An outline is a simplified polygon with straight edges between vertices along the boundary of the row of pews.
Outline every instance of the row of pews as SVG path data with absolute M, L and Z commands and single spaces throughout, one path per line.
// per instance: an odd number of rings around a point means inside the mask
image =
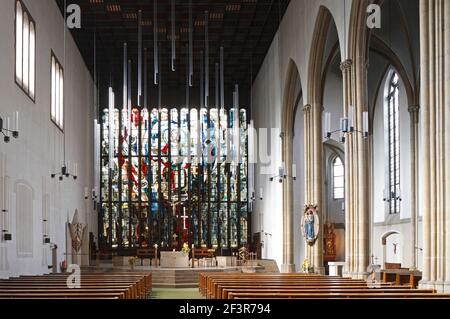
M 143 272 L 88 272 L 82 271 L 80 279 L 80 288 L 69 288 L 67 283 L 69 274 L 65 273 L 35 276 L 23 276 L 0 280 L 0 299 L 102 299 L 141 299 L 148 298 L 151 293 L 152 283 L 151 273 Z
M 415 289 L 408 287 L 384 283 L 380 283 L 375 285 L 369 285 L 365 280 L 354 280 L 349 278 L 333 277 L 318 275 L 294 274 L 262 274 L 220 273 L 199 273 L 199 291 L 206 299 L 351 299 L 396 299 L 400 298 L 423 299 L 449 299 L 450 295 L 443 294 L 439 294 L 432 290 L 422 289 Z

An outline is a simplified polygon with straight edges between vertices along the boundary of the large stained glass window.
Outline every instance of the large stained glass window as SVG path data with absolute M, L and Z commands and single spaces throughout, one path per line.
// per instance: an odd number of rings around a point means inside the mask
M 205 109 L 141 109 L 133 108 L 130 116 L 127 110 L 117 110 L 111 118 L 108 108 L 102 111 L 102 124 L 101 197 L 102 201 L 99 224 L 100 244 L 107 249 L 128 249 L 158 246 L 165 248 L 180 248 L 184 242 L 197 247 L 222 248 L 235 248 L 248 244 L 249 234 L 249 221 L 247 185 L 247 114 L 245 110 Z M 109 145 L 114 142 L 113 164 L 109 166 Z M 111 119 L 114 119 L 114 136 L 110 137 L 109 127 Z

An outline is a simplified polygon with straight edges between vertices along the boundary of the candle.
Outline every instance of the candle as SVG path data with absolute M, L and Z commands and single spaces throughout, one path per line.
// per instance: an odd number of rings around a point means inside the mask
M 263 197 L 263 188 L 260 188 L 260 198 L 262 201 Z
M 86 186 L 84 189 L 85 198 L 87 199 L 89 196 L 89 190 Z
M 363 131 L 364 137 L 368 137 L 369 130 L 368 117 L 368 112 L 366 111 L 367 112 L 363 112 Z
M 324 136 L 325 138 L 329 138 L 330 137 L 331 129 L 331 116 L 330 112 L 324 112 L 324 124 L 323 122 L 324 130 Z
M 354 108 L 351 104 L 349 107 L 348 113 L 348 117 L 349 121 L 350 131 L 353 131 L 354 129 L 354 123 L 355 125 L 354 116 Z
M 77 176 L 78 174 L 77 175 L 78 171 L 78 165 L 76 162 L 74 165 L 74 176 Z
M 329 112 L 327 112 L 327 124 L 326 122 L 327 128 L 327 133 L 331 133 L 331 113 Z
M 19 131 L 19 112 L 17 111 L 18 112 L 14 112 L 14 131 L 17 132 Z
M 285 173 L 285 162 L 282 162 L 282 164 L 280 168 L 279 169 L 279 175 L 280 177 L 284 177 Z
M 348 131 L 348 119 L 346 118 L 341 118 L 341 132 L 343 133 L 347 133 Z
M 293 164 L 292 167 L 292 176 L 295 181 L 297 177 L 296 167 L 296 164 Z
M 6 123 L 6 132 L 5 134 L 8 138 L 10 134 L 9 130 L 10 132 L 10 119 L 8 116 Z

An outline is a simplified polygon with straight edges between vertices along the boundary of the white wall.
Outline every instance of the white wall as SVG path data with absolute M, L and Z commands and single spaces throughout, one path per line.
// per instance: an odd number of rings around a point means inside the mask
M 92 203 L 84 200 L 84 186 L 92 190 L 93 184 L 93 82 L 86 66 L 69 32 L 67 32 L 66 61 L 64 61 L 63 44 L 63 18 L 55 2 L 51 0 L 43 0 L 37 1 L 23 0 L 36 23 L 36 103 L 32 102 L 14 82 L 14 35 L 15 1 L 0 1 L 0 27 L 2 34 L 0 45 L 0 95 L 1 101 L 0 116 L 4 118 L 16 111 L 20 112 L 20 138 L 8 144 L 0 143 L 0 152 L 3 156 L 5 169 L 0 171 L 0 177 L 10 181 L 9 188 L 5 190 L 0 182 L 0 193 L 5 193 L 10 203 L 7 218 L 2 227 L 12 233 L 13 240 L 9 242 L 0 242 L 0 277 L 16 276 L 22 274 L 38 274 L 49 272 L 47 267 L 51 262 L 51 254 L 49 245 L 43 245 L 43 217 L 46 210 L 43 199 L 47 197 L 49 201 L 48 223 L 47 227 L 51 240 L 58 245 L 58 263 L 65 258 L 65 222 L 72 219 L 75 209 L 78 209 L 83 223 L 92 217 Z M 63 160 L 63 134 L 50 120 L 50 53 L 52 49 L 65 69 L 65 122 L 66 160 L 78 163 L 78 181 L 68 180 L 61 182 L 49 178 L 52 172 L 59 171 Z M 28 257 L 17 257 L 17 238 L 22 234 L 17 234 L 16 215 L 16 203 L 22 199 L 16 197 L 14 186 L 19 181 L 26 182 L 32 189 L 34 197 L 32 204 L 33 229 L 32 236 L 33 243 L 32 254 Z

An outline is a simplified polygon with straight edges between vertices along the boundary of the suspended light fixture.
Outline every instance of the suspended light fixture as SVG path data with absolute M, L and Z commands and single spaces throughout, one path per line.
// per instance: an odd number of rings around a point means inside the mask
M 175 23 L 176 25 L 175 17 L 176 19 L 175 12 L 175 0 L 171 0 L 171 71 L 175 71 L 176 50 L 175 33 Z
M 10 128 L 10 119 L 11 118 L 7 117 L 6 122 L 6 126 L 4 126 L 3 120 L 0 116 L 0 131 L 3 135 L 5 144 L 10 142 L 10 138 L 11 136 L 15 138 L 16 140 L 19 136 L 19 112 L 14 112 L 13 114 L 13 118 L 14 126 L 12 130 Z
M 154 32 L 154 85 L 158 85 L 159 66 L 158 49 L 158 29 L 157 8 L 157 0 L 154 0 L 153 6 L 154 14 L 154 24 L 153 22 L 154 28 L 153 27 Z
M 59 181 L 63 181 L 64 177 L 68 178 L 71 177 L 75 180 L 77 179 L 78 168 L 78 164 L 76 162 L 73 166 L 73 170 L 71 174 L 69 171 L 71 167 L 70 162 L 66 163 L 66 136 L 64 131 L 63 134 L 63 163 L 60 172 L 50 174 L 52 179 L 59 175 Z M 64 0 L 64 11 L 63 34 L 63 69 L 66 69 L 66 13 L 67 15 L 66 9 L 67 7 L 66 0 Z M 65 122 L 64 119 L 66 112 L 64 112 L 63 117 L 63 123 Z
M 324 112 L 323 118 L 324 134 L 324 138 L 328 140 L 330 139 L 334 133 L 340 132 L 341 134 L 340 139 L 342 143 L 345 143 L 346 137 L 347 134 L 358 133 L 362 134 L 363 138 L 367 139 L 369 135 L 368 111 L 363 112 L 363 130 L 361 131 L 355 129 L 355 111 L 353 106 L 349 106 L 348 111 L 348 117 L 341 118 L 340 123 L 340 129 L 332 131 L 331 126 L 331 112 Z

